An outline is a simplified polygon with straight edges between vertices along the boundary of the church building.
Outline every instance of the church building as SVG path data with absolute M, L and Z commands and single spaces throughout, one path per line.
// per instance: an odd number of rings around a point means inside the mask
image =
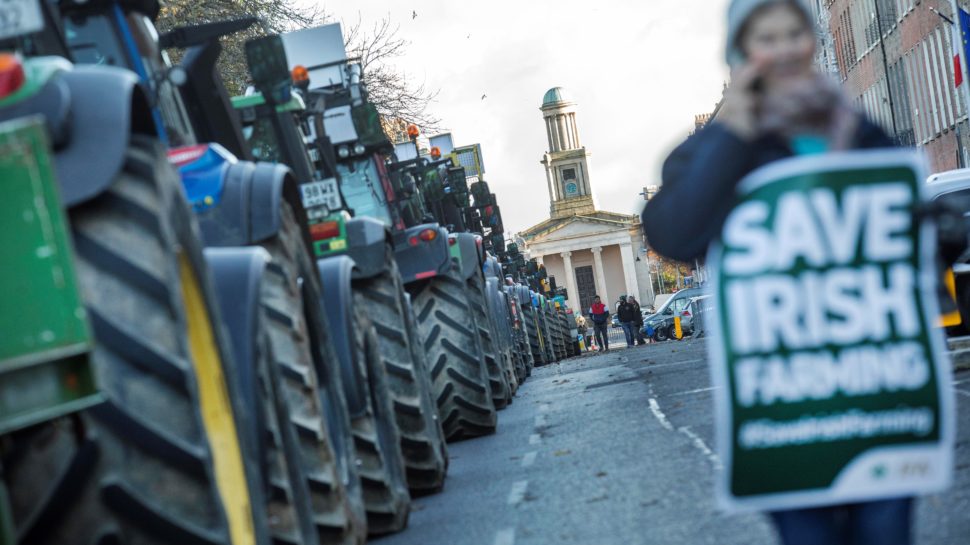
M 547 134 L 548 150 L 542 158 L 550 200 L 550 218 L 519 233 L 529 255 L 545 267 L 548 275 L 556 279 L 557 286 L 566 286 L 569 306 L 580 313 L 590 308 L 593 296 L 598 294 L 611 309 L 620 295 L 635 295 L 642 306 L 651 305 L 654 299 L 638 216 L 598 210 L 591 183 L 590 154 L 582 144 L 577 123 L 577 108 L 564 89 L 557 87 L 545 92 L 541 109 Z M 630 180 L 631 199 L 642 184 Z

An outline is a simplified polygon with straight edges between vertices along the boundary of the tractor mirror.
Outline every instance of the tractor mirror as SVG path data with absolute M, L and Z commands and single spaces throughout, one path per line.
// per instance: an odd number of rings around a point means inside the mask
M 248 40 L 245 44 L 245 50 L 247 62 L 254 86 L 262 93 L 267 103 L 284 103 L 289 101 L 292 87 L 291 75 L 288 66 L 282 39 L 279 35 L 273 35 Z

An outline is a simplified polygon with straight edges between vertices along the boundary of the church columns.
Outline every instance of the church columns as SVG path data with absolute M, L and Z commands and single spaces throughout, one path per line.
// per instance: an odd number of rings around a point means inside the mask
M 619 246 L 627 295 L 632 295 L 638 298 L 640 297 L 636 275 L 633 250 L 632 249 L 632 243 L 621 243 Z
M 602 254 L 603 248 L 599 246 L 589 249 L 592 251 L 594 260 L 594 278 L 598 296 L 609 306 L 610 304 L 610 299 L 606 287 L 606 277 L 603 265 Z
M 575 273 L 573 268 L 571 259 L 572 253 L 567 251 L 560 254 L 563 260 L 564 266 L 566 286 L 569 304 L 575 311 L 580 311 L 579 306 L 579 296 L 576 288 Z
M 562 115 L 556 115 L 556 123 L 558 130 L 558 134 L 559 140 L 560 150 L 567 150 L 568 146 L 566 140 L 566 130 L 563 117 Z

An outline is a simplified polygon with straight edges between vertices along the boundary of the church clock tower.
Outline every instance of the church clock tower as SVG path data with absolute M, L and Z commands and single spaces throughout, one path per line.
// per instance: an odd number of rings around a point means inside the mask
M 568 97 L 564 89 L 556 86 L 545 93 L 541 109 L 545 123 L 549 148 L 541 162 L 545 167 L 551 206 L 550 213 L 552 218 L 558 218 L 595 213 L 595 205 L 590 184 L 590 175 L 588 162 L 589 154 L 581 144 L 576 119 L 576 105 Z

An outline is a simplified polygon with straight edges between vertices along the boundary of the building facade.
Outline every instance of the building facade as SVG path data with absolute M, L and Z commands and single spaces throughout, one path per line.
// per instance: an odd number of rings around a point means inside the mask
M 590 154 L 582 144 L 577 123 L 577 106 L 562 88 L 556 87 L 545 94 L 541 108 L 547 134 L 548 149 L 540 162 L 545 170 L 550 202 L 550 218 L 518 234 L 529 256 L 544 266 L 548 275 L 555 279 L 557 285 L 566 287 L 569 307 L 578 312 L 586 312 L 595 294 L 610 302 L 625 294 L 635 295 L 642 304 L 652 304 L 654 296 L 645 259 L 646 251 L 642 242 L 640 223 L 638 216 L 597 210 L 593 191 L 589 160 Z
M 826 56 L 834 56 L 835 72 L 859 107 L 903 145 L 917 146 L 924 149 L 934 172 L 967 166 L 967 109 L 963 90 L 956 88 L 952 46 L 954 14 L 950 0 L 813 0 L 821 26 L 820 64 L 829 63 Z M 966 10 L 966 1 L 958 2 Z

